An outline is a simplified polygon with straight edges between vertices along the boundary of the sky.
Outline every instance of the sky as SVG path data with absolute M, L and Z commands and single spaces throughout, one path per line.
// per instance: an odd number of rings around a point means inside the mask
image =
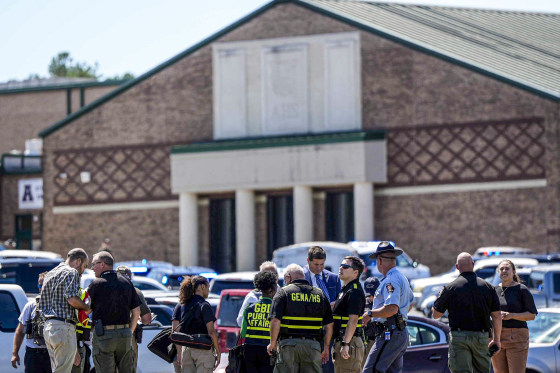
M 101 80 L 128 72 L 139 76 L 192 46 L 269 2 L 265 0 L 98 0 L 94 1 L 74 0 L 0 0 L 0 82 L 23 80 L 34 74 L 47 77 L 49 61 L 60 52 L 68 51 L 75 62 L 84 62 L 91 66 L 97 62 Z M 385 2 L 495 9 L 560 13 L 560 0 L 409 0 L 389 1 Z

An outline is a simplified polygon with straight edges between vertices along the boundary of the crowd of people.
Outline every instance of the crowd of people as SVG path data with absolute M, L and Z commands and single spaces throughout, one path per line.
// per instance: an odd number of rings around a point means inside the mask
M 291 263 L 284 271 L 284 286 L 280 288 L 276 264 L 264 261 L 254 279 L 255 289 L 246 296 L 237 319 L 241 330 L 243 371 L 250 373 L 319 372 L 400 372 L 409 342 L 407 322 L 413 296 L 408 280 L 397 268 L 396 259 L 403 251 L 388 242 L 381 242 L 372 255 L 383 279 L 367 278 L 362 286 L 360 277 L 364 271 L 364 262 L 358 257 L 348 256 L 343 259 L 336 274 L 325 269 L 326 251 L 317 245 L 309 249 L 306 267 Z M 89 372 L 90 354 L 97 372 L 135 372 L 138 361 L 137 342 L 142 326 L 151 322 L 151 313 L 141 292 L 132 286 L 130 269 L 124 266 L 113 269 L 114 260 L 109 247 L 93 255 L 92 266 L 96 278 L 86 290 L 80 288 L 80 276 L 88 266 L 89 258 L 84 249 L 69 250 L 66 261 L 38 277 L 40 294 L 23 308 L 14 337 L 12 364 L 14 368 L 21 364 L 19 350 L 25 338 L 25 372 Z M 443 288 L 433 306 L 434 319 L 448 311 L 450 331 L 448 366 L 451 372 L 489 372 L 491 364 L 496 372 L 524 372 L 528 354 L 529 336 L 527 321 L 534 319 L 537 312 L 531 293 L 520 281 L 513 263 L 505 258 L 497 265 L 501 283 L 494 287 L 473 272 L 474 261 L 468 253 L 460 253 L 455 264 L 461 275 Z M 182 280 L 177 307 L 173 311 L 172 329 L 194 338 L 204 336 L 210 341 L 207 347 L 177 344 L 176 373 L 210 373 L 219 365 L 221 353 L 214 324 L 216 319 L 208 302 L 209 282 L 204 276 L 192 276 Z

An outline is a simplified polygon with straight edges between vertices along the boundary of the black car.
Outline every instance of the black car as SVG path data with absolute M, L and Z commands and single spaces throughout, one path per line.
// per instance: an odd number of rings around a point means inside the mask
M 22 287 L 26 294 L 36 294 L 39 292 L 38 285 L 38 277 L 40 273 L 51 270 L 61 263 L 63 259 L 50 259 L 28 258 L 12 258 L 8 259 L 0 259 L 0 283 L 5 284 L 16 284 Z
M 404 356 L 403 368 L 403 372 L 415 372 L 432 373 L 439 372 L 449 372 L 448 363 L 448 354 L 449 326 L 441 322 L 423 317 L 409 315 L 407 326 L 409 334 L 409 346 Z

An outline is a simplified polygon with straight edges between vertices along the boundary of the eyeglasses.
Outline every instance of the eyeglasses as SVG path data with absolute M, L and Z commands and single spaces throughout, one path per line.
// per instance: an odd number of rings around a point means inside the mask
M 340 268 L 346 269 L 350 268 L 354 269 L 354 267 L 350 265 L 346 264 L 340 264 Z

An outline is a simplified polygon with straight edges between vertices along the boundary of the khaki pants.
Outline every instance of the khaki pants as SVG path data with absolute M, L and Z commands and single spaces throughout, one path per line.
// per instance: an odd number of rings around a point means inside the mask
M 115 368 L 118 368 L 119 373 L 135 373 L 134 358 L 134 354 L 131 341 L 132 331 L 128 328 L 123 329 L 109 330 L 105 330 L 103 336 L 97 336 L 94 332 L 92 343 L 92 358 L 95 366 L 96 372 L 115 372 Z
M 294 339 L 282 339 L 279 344 L 279 355 L 274 369 L 274 373 L 292 373 L 301 372 L 310 373 L 308 372 L 322 373 L 321 350 L 320 342 L 310 339 Z
M 214 368 L 215 363 L 215 359 L 213 349 L 207 350 L 199 349 L 183 346 L 182 349 L 181 372 L 184 373 L 212 373 Z
M 526 366 L 529 348 L 529 330 L 526 328 L 503 328 L 501 334 L 501 350 L 491 358 L 495 373 L 524 373 Z
M 333 358 L 334 363 L 335 373 L 341 373 L 345 372 L 352 373 L 358 373 L 362 371 L 361 369 L 365 351 L 365 347 L 362 339 L 359 337 L 353 336 L 349 344 L 349 351 L 350 357 L 347 359 L 341 358 L 340 351 L 342 347 L 341 341 L 335 342 L 334 347 L 332 352 Z
M 75 325 L 64 322 L 65 321 L 53 320 L 46 320 L 44 327 L 44 338 L 50 357 L 52 372 L 55 373 L 71 373 L 77 347 L 76 332 Z
M 491 364 L 488 350 L 489 336 L 487 332 L 461 331 L 451 331 L 450 335 L 449 352 L 449 368 L 452 373 L 466 372 L 483 373 L 489 373 Z

